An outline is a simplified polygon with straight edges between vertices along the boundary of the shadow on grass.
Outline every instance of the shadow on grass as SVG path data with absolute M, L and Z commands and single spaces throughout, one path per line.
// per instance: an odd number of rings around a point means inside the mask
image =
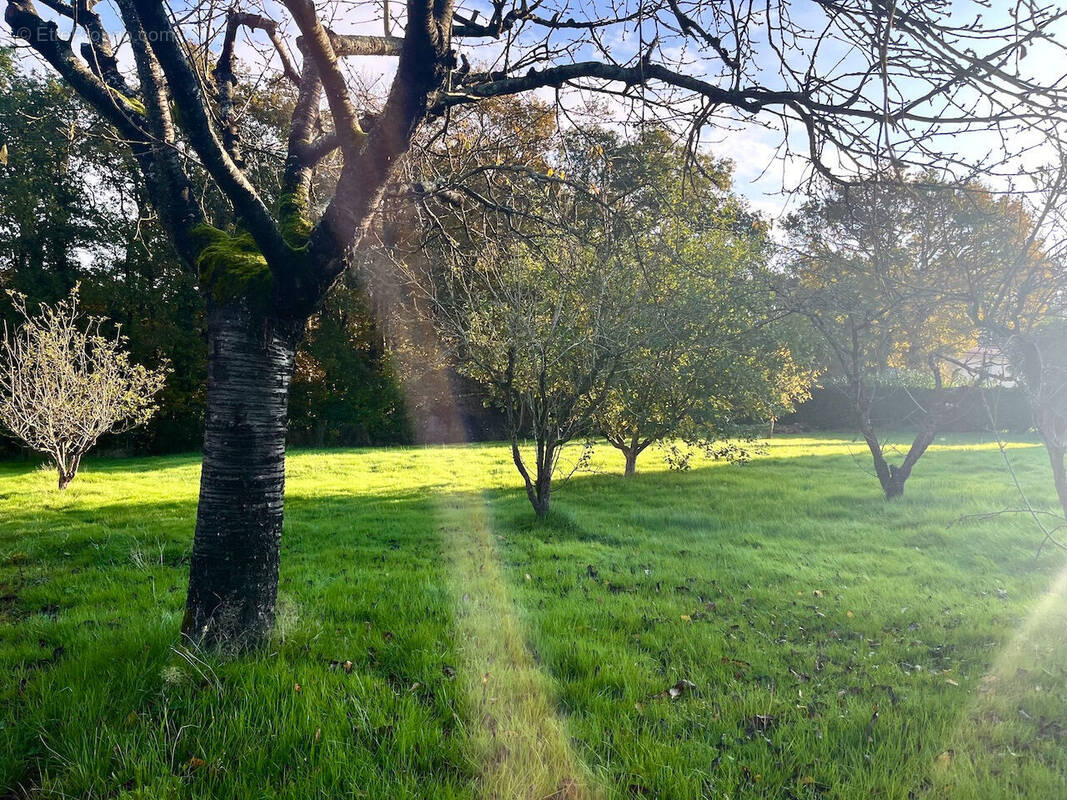
M 559 488 L 551 518 L 536 522 L 519 488 L 442 492 L 432 475 L 423 486 L 359 492 L 357 471 L 349 488 L 297 484 L 288 496 L 277 641 L 268 654 L 228 661 L 176 649 L 195 507 L 194 458 L 166 459 L 159 474 L 144 475 L 144 463 L 90 463 L 86 490 L 49 507 L 16 510 L 0 519 L 0 667 L 15 679 L 0 686 L 0 785 L 17 796 L 21 785 L 79 797 L 103 795 L 250 797 L 270 786 L 274 796 L 473 797 L 482 768 L 467 745 L 485 718 L 472 700 L 458 645 L 454 542 L 441 538 L 441 505 L 485 504 L 502 574 L 535 661 L 550 679 L 582 759 L 612 796 L 698 797 L 701 793 L 866 796 L 874 789 L 895 797 L 922 786 L 967 696 L 1050 578 L 1054 559 L 1033 564 L 1035 541 L 1022 523 L 955 524 L 963 515 L 995 510 L 1011 498 L 996 452 L 931 452 L 901 502 L 887 504 L 848 454 L 761 459 L 744 467 L 714 465 L 683 474 L 579 475 Z M 106 471 L 185 494 L 183 502 L 110 503 L 93 485 Z M 676 703 L 660 695 L 683 677 L 700 689 Z M 1063 762 L 1040 748 L 1033 755 L 1053 777 Z M 876 734 L 869 732 L 873 705 L 880 711 Z M 4 467 L 1 478 L 33 471 Z

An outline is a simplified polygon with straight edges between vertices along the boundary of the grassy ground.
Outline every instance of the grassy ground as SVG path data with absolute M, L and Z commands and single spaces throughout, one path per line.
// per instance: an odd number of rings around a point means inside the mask
M 726 798 L 1050 798 L 1067 796 L 1067 561 L 1053 549 L 1035 559 L 1039 535 L 1021 516 L 958 520 L 1018 504 L 996 446 L 959 438 L 941 442 L 919 465 L 902 502 L 884 503 L 858 446 L 843 438 L 782 437 L 748 466 L 702 465 L 687 474 L 667 473 L 649 452 L 636 479 L 621 478 L 621 460 L 605 450 L 594 474 L 577 476 L 560 489 L 552 520 L 535 524 L 505 450 L 498 446 L 297 453 L 291 459 L 277 642 L 265 655 L 228 661 L 182 648 L 177 641 L 198 477 L 194 457 L 91 462 L 66 494 L 53 491 L 53 475 L 19 463 L 0 466 L 0 796 L 146 798 Z M 1036 502 L 1052 507 L 1047 465 L 1040 448 L 1020 443 L 1009 454 Z

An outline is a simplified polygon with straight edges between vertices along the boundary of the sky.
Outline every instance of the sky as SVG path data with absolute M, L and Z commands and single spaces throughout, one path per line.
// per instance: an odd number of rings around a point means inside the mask
M 808 170 L 806 158 L 783 159 L 780 148 L 783 138 L 781 130 L 741 121 L 735 115 L 730 119 L 720 119 L 703 129 L 701 145 L 718 156 L 730 158 L 735 164 L 735 187 L 756 208 L 774 217 L 797 202 L 789 191 L 801 183 Z M 659 34 L 657 58 L 677 63 L 682 72 L 715 81 L 718 62 L 698 55 L 692 43 L 646 22 L 639 35 L 637 22 L 605 27 L 597 32 L 599 43 L 619 63 L 629 62 Z M 339 32 L 380 34 L 383 30 L 382 0 L 319 0 L 320 14 Z M 590 18 L 630 13 L 644 0 L 543 0 L 540 13 L 546 17 L 559 10 L 561 17 Z M 781 84 L 774 54 L 768 46 L 766 27 L 758 26 L 753 34 L 752 79 L 773 87 Z M 1010 23 L 1008 12 L 1015 2 L 957 0 L 951 4 L 951 13 L 961 21 L 982 12 L 985 24 Z M 348 65 L 355 79 L 385 91 L 395 63 L 392 59 L 361 58 Z M 505 53 L 504 44 L 498 41 L 472 42 L 464 39 L 462 49 L 475 65 L 499 64 Z M 1036 48 L 1027 57 L 1046 77 L 1067 74 L 1067 58 L 1054 48 Z M 797 28 L 806 32 L 820 30 L 827 20 L 814 2 L 787 3 Z M 993 138 L 974 134 L 943 143 L 976 160 L 1001 145 Z M 572 33 L 554 34 L 553 41 L 573 50 L 558 61 L 602 58 L 590 38 L 580 42 Z M 826 48 L 820 68 L 842 75 L 859 63 L 842 43 Z M 270 51 L 262 37 L 240 37 L 237 54 L 250 65 L 262 61 L 261 53 Z M 242 10 L 261 11 L 278 20 L 288 20 L 288 15 L 275 0 L 237 3 Z M 478 9 L 483 22 L 492 12 L 488 0 L 461 0 L 458 9 L 465 16 Z M 402 33 L 404 4 L 398 0 L 389 0 L 392 33 Z M 607 101 L 618 124 L 623 127 L 632 119 L 624 102 L 609 97 Z M 98 7 L 109 30 L 121 30 L 110 0 L 103 0 Z M 1052 158 L 1047 150 L 1028 154 L 1017 168 L 1024 171 Z M 174 2 L 171 6 L 179 16 L 210 7 L 205 4 Z M 533 33 L 512 44 L 507 53 L 515 54 L 534 41 Z M 585 100 L 577 91 L 564 94 L 562 102 L 577 107 Z M 692 100 L 681 100 L 679 107 L 683 112 L 692 108 Z M 790 143 L 802 152 L 806 145 L 794 136 Z M 691 10 L 695 0 L 681 0 L 682 7 Z M 68 20 L 60 20 L 61 33 L 69 29 Z M 288 22 L 290 42 L 296 33 Z M 799 41 L 797 52 L 811 42 Z M 831 152 L 826 160 L 836 162 Z M 127 47 L 122 56 L 129 61 Z

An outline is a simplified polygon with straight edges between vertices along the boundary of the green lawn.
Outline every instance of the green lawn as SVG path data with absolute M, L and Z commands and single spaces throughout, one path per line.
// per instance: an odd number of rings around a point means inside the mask
M 862 445 L 840 437 L 781 437 L 748 466 L 699 464 L 689 473 L 667 473 L 651 451 L 628 481 L 613 450 L 599 451 L 593 470 L 560 487 L 551 520 L 535 523 L 505 447 L 487 446 L 295 453 L 291 458 L 278 633 L 269 653 L 228 660 L 184 649 L 178 642 L 199 466 L 195 457 L 88 461 L 71 490 L 57 493 L 53 475 L 21 462 L 0 465 L 0 797 L 435 798 L 1055 798 L 1067 796 L 1067 560 L 1053 547 L 1035 559 L 1040 533 L 1021 515 L 961 520 L 1019 504 L 996 446 L 961 437 L 941 441 L 918 466 L 902 502 L 883 502 Z M 1043 450 L 1025 442 L 1008 451 L 1034 502 L 1050 509 L 1054 500 Z

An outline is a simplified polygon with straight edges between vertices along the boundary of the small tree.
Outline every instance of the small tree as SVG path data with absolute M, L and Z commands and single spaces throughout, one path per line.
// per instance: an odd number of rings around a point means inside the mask
M 112 338 L 103 333 L 105 319 L 98 317 L 83 318 L 78 311 L 78 288 L 54 306 L 42 304 L 38 316 L 28 314 L 23 296 L 12 293 L 13 304 L 23 319 L 21 326 L 10 333 L 6 326 L 0 344 L 0 422 L 28 447 L 52 457 L 58 472 L 58 488 L 65 489 L 75 477 L 83 456 L 105 432 L 120 433 L 147 422 L 157 408 L 154 398 L 164 384 L 165 366 L 152 369 L 131 363 L 125 349 L 125 338 L 117 331 Z
M 633 273 L 641 275 L 643 301 L 633 318 L 635 346 L 626 356 L 625 365 L 596 415 L 599 432 L 625 457 L 625 475 L 635 474 L 637 457 L 653 444 L 677 436 L 720 458 L 743 459 L 746 450 L 723 444 L 724 437 L 751 432 L 749 421 L 761 421 L 780 413 L 803 395 L 812 375 L 798 366 L 776 332 L 777 313 L 767 278 L 768 239 L 765 225 L 730 188 L 731 164 L 702 153 L 692 157 L 662 129 L 650 125 L 628 140 L 604 129 L 587 133 L 603 142 L 585 172 L 574 170 L 611 201 L 624 257 L 634 260 Z
M 536 514 L 543 518 L 550 510 L 552 484 L 563 445 L 592 431 L 593 418 L 618 375 L 626 353 L 634 346 L 632 318 L 639 304 L 629 263 L 621 260 L 603 260 L 601 252 L 568 235 L 542 241 L 537 246 L 516 242 L 505 251 L 489 245 L 475 264 L 448 262 L 434 266 L 423 284 L 433 291 L 432 311 L 441 339 L 460 372 L 481 384 L 489 400 L 504 413 L 514 461 Z M 523 445 L 532 439 L 532 452 Z
M 899 498 L 912 471 L 952 412 L 946 387 L 946 357 L 962 353 L 975 343 L 976 330 L 957 294 L 966 266 L 993 261 L 1002 256 L 1002 221 L 992 214 L 976 214 L 974 203 L 979 187 L 949 188 L 927 175 L 906 182 L 872 181 L 844 189 L 835 188 L 825 197 L 811 200 L 786 221 L 792 250 L 786 272 L 790 281 L 782 296 L 809 322 L 827 349 L 831 376 L 848 394 L 856 424 L 871 452 L 876 474 L 887 499 Z M 918 383 L 933 388 L 926 407 L 916 407 L 919 429 L 902 460 L 896 464 L 878 431 L 873 411 L 879 387 L 893 383 Z

